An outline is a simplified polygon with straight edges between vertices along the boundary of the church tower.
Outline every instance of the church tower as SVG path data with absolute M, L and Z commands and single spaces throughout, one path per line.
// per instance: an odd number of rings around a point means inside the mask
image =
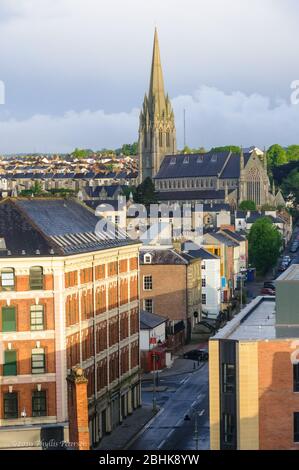
M 143 105 L 140 115 L 139 134 L 138 148 L 139 158 L 139 178 L 141 183 L 147 177 L 153 178 L 157 173 L 163 159 L 166 154 L 176 154 L 176 135 L 174 115 L 169 97 L 165 93 L 157 30 L 155 28 L 151 73 L 149 91 L 148 95 L 145 94 Z

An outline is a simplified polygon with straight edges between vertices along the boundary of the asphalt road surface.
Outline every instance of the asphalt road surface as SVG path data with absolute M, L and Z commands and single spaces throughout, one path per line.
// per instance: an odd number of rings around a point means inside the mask
M 208 381 L 208 363 L 202 363 L 199 369 L 192 373 L 187 374 L 175 375 L 159 379 L 159 386 L 167 389 L 157 394 L 157 403 L 161 409 L 154 419 L 145 427 L 143 431 L 131 446 L 129 450 L 196 450 L 209 449 L 209 420 Z M 143 392 L 142 397 L 144 402 L 151 402 L 153 396 L 152 392 Z M 191 420 L 184 419 L 187 414 Z

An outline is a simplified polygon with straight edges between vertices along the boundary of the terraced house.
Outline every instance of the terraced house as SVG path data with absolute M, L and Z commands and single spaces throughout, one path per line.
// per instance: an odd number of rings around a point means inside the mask
M 87 390 L 90 444 L 96 444 L 104 434 L 111 431 L 140 404 L 139 358 L 138 258 L 138 244 L 127 238 L 121 240 L 113 239 L 107 234 L 95 234 L 95 228 L 99 219 L 80 203 L 70 200 L 44 199 L 6 199 L 0 205 L 0 312 L 1 316 L 0 327 L 0 447 L 13 447 L 15 441 L 35 443 L 40 440 L 40 430 L 43 425 L 60 424 L 65 428 L 64 438 L 68 440 L 67 376 L 73 367 L 80 366 L 88 380 Z

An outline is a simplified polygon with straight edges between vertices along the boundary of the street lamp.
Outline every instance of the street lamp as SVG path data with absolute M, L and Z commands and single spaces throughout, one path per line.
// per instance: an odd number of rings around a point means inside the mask
M 156 393 L 156 354 L 154 353 L 152 354 L 153 364 L 153 408 L 152 408 L 155 413 L 157 410 Z

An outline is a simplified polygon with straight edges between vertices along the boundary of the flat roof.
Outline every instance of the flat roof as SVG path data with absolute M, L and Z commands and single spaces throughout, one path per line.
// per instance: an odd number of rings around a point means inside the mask
M 234 340 L 255 340 L 272 339 L 276 338 L 275 317 L 275 298 L 268 296 L 259 296 L 251 302 L 238 314 L 221 329 L 218 332 L 211 340 L 227 339 Z
M 299 279 L 299 264 L 292 264 L 275 280 L 275 282 L 280 281 L 298 281 Z

